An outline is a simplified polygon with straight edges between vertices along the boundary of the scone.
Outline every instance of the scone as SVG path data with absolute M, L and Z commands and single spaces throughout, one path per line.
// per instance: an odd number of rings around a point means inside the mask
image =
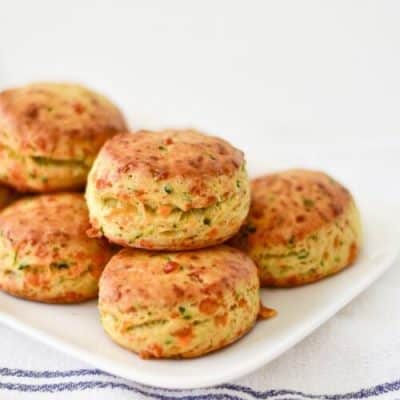
M 247 252 L 257 264 L 262 286 L 290 287 L 310 283 L 337 272 L 350 265 L 356 260 L 361 244 L 361 226 L 359 212 L 349 191 L 336 181 L 324 173 L 306 170 L 290 170 L 261 177 L 252 181 L 252 203 L 248 219 L 237 236 L 230 243 Z
M 106 98 L 84 87 L 72 84 L 38 83 L 18 88 L 6 90 L 0 93 L 0 182 L 4 182 L 23 192 L 45 192 L 77 189 L 84 187 L 89 169 L 102 144 L 117 132 L 126 131 L 127 127 L 119 110 Z
M 110 241 L 126 246 L 149 249 L 185 250 L 206 247 L 224 242 L 238 231 L 248 212 L 250 200 L 249 185 L 243 153 L 222 139 L 205 135 L 191 130 L 170 130 L 159 133 L 142 131 L 134 134 L 128 133 L 117 135 L 105 144 L 98 156 L 89 175 L 86 194 L 92 227 L 91 235 L 105 235 Z
M 4 186 L 0 185 L 0 210 L 7 206 L 8 205 L 16 198 L 16 194 L 15 193 L 11 188 Z
M 53 194 L 27 198 L 20 200 L 3 210 L 0 214 L 0 289 L 10 294 L 31 300 L 52 303 L 72 303 L 82 301 L 96 297 L 98 292 L 98 280 L 104 267 L 114 253 L 111 247 L 106 241 L 88 238 L 86 234 L 89 224 L 87 208 L 83 196 L 79 194 Z
M 143 358 L 164 358 L 195 357 L 226 346 L 244 335 L 255 323 L 260 306 L 259 285 L 256 266 L 248 256 L 236 249 L 222 245 L 214 248 L 185 252 L 146 252 L 142 250 L 124 249 L 112 258 L 106 267 L 100 281 L 99 300 L 99 308 L 104 329 L 116 343 L 139 354 Z

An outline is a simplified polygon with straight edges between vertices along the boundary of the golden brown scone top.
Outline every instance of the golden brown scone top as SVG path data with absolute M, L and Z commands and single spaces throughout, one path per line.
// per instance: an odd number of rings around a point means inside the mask
M 133 249 L 124 249 L 114 256 L 105 268 L 101 280 L 101 292 L 100 296 L 103 304 L 109 304 L 117 307 L 122 311 L 132 311 L 138 307 L 172 307 L 186 301 L 198 302 L 204 300 L 204 307 L 218 304 L 224 291 L 236 288 L 240 282 L 246 282 L 254 280 L 256 276 L 256 267 L 250 258 L 240 251 L 228 246 L 217 246 L 217 247 L 194 251 L 170 253 L 147 252 Z
M 322 227 L 332 222 L 341 215 L 352 200 L 351 196 L 347 189 L 327 175 L 321 172 L 297 169 L 286 171 L 260 177 L 252 181 L 252 203 L 247 224 L 243 227 L 242 232 L 247 231 L 249 243 L 253 245 L 273 246 L 281 244 L 285 245 L 301 239 Z
M 231 175 L 244 163 L 244 154 L 222 139 L 205 135 L 193 130 L 167 130 L 160 132 L 140 131 L 133 134 L 127 133 L 118 135 L 105 144 L 101 152 L 102 157 L 109 159 L 116 166 L 115 174 L 124 175 L 131 173 L 136 173 L 142 176 L 159 180 L 177 177 L 189 177 Z
M 20 155 L 44 157 L 63 160 L 75 159 L 80 160 L 92 160 L 104 142 L 118 132 L 126 131 L 127 127 L 123 117 L 119 110 L 109 101 L 104 97 L 80 85 L 56 83 L 39 83 L 7 90 L 0 93 L 0 142 Z
M 90 227 L 87 208 L 83 195 L 76 193 L 67 193 L 63 194 L 57 194 L 36 196 L 23 199 L 16 202 L 11 206 L 7 208 L 0 213 L 0 227 L 2 235 L 10 240 L 14 248 L 20 249 L 24 247 L 33 246 L 43 254 L 35 254 L 44 258 L 53 250 L 53 245 L 57 245 L 61 252 L 72 242 L 78 242 L 89 245 L 97 240 L 87 238 L 86 232 Z

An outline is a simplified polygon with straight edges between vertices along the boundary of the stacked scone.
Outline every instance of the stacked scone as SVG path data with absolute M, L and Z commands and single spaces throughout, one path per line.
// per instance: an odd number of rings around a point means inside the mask
M 221 244 L 236 234 L 247 216 L 250 204 L 250 190 L 243 153 L 221 139 L 189 130 L 176 131 L 125 133 L 115 136 L 103 146 L 89 175 L 86 193 L 92 227 L 90 234 L 94 237 L 106 236 L 111 242 L 128 247 L 113 257 L 105 269 L 100 282 L 99 307 L 104 328 L 117 343 L 145 357 L 193 357 L 218 349 L 238 339 L 254 325 L 260 308 L 259 285 L 256 266 L 250 258 L 238 250 Z
M 290 287 L 312 282 L 337 272 L 354 262 L 361 246 L 360 218 L 351 194 L 335 180 L 318 171 L 291 170 L 264 176 L 249 182 L 244 154 L 224 140 L 191 130 L 142 131 L 130 134 L 119 110 L 105 98 L 81 86 L 62 84 L 35 84 L 0 93 L 0 184 L 0 208 L 7 207 L 0 214 L 0 288 L 10 294 L 32 300 L 54 303 L 75 303 L 99 296 L 99 310 L 104 329 L 115 342 L 145 358 L 195 357 L 226 346 L 241 337 L 253 327 L 258 316 L 269 319 L 275 312 L 260 305 L 260 285 Z M 35 194 L 8 204 L 16 199 L 15 191 Z M 72 193 L 86 187 L 86 194 Z
M 79 85 L 42 83 L 0 92 L 0 182 L 19 191 L 21 199 L 10 205 L 0 213 L 0 288 L 11 294 L 28 299 L 50 303 L 73 303 L 97 297 L 99 276 L 115 250 L 106 240 L 90 238 L 86 235 L 89 224 L 88 212 L 83 194 L 67 192 L 85 188 L 87 175 L 97 153 L 104 142 L 118 132 L 127 128 L 120 111 L 104 97 Z M 0 208 L 15 199 L 13 190 L 0 187 Z M 37 193 L 26 198 L 27 193 Z

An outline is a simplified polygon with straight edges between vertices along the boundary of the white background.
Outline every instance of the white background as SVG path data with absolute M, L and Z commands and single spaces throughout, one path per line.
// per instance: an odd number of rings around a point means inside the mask
M 182 0 L 44 1 L 0 0 L 0 88 L 39 80 L 71 80 L 81 82 L 108 95 L 121 106 L 135 129 L 143 127 L 192 126 L 226 138 L 245 150 L 250 166 L 255 159 L 263 159 L 272 169 L 290 166 L 306 166 L 325 169 L 349 185 L 363 203 L 373 202 L 381 207 L 391 207 L 394 224 L 400 221 L 400 1 L 240 1 Z M 262 372 L 266 377 L 272 373 L 278 385 L 306 385 L 293 365 L 302 368 L 301 358 L 317 353 L 322 359 L 324 334 L 339 335 L 346 353 L 352 348 L 350 324 L 339 324 L 349 314 L 356 322 L 356 308 L 348 308 L 304 343 Z M 377 382 L 397 376 L 398 366 L 392 344 L 373 338 L 370 347 L 358 348 L 351 361 L 356 362 L 380 343 L 388 359 L 386 367 L 375 372 L 373 358 L 363 370 L 353 371 L 368 380 Z M 376 286 L 371 295 L 357 301 L 366 314 L 371 307 L 379 312 L 378 294 Z M 31 343 L 3 328 L 10 347 L 14 336 L 24 351 L 31 348 Z M 61 356 L 52 351 L 45 363 L 53 365 L 61 362 Z M 329 365 L 332 371 L 340 372 L 344 367 L 336 356 Z M 393 277 L 380 283 L 381 292 L 393 287 Z M 310 381 L 318 377 L 320 365 L 315 365 L 307 376 Z M 336 390 L 335 382 L 321 382 L 327 390 Z M 400 301 L 392 290 L 392 301 Z
M 397 156 L 400 152 L 400 1 L 194 1 L 184 0 L 46 1 L 0 0 L 0 87 L 22 84 L 34 80 L 72 80 L 84 83 L 109 95 L 123 108 L 133 128 L 168 126 L 192 126 L 227 138 L 246 151 L 249 159 L 261 157 L 271 162 L 271 168 L 294 165 L 324 168 L 352 186 L 355 191 L 373 186 L 374 192 L 385 193 L 388 199 L 396 195 L 393 186 L 382 182 L 382 173 L 396 179 Z M 353 166 L 339 161 L 344 158 L 354 158 Z

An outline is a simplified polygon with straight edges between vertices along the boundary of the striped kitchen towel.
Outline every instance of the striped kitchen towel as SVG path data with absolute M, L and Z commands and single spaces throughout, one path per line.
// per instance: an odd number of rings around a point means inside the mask
M 237 384 L 222 384 L 213 388 L 192 390 L 170 390 L 136 384 L 113 376 L 97 369 L 55 370 L 34 370 L 1 368 L 0 373 L 1 380 L 0 390 L 5 398 L 28 398 L 53 399 L 56 395 L 60 398 L 70 398 L 73 393 L 75 398 L 107 398 L 130 399 L 134 398 L 168 400 L 196 400 L 225 399 L 229 400 L 244 399 L 277 400 L 313 400 L 317 399 L 332 400 L 363 399 L 389 399 L 400 398 L 400 380 L 385 383 L 349 392 L 324 394 L 285 389 L 254 390 L 250 387 Z

